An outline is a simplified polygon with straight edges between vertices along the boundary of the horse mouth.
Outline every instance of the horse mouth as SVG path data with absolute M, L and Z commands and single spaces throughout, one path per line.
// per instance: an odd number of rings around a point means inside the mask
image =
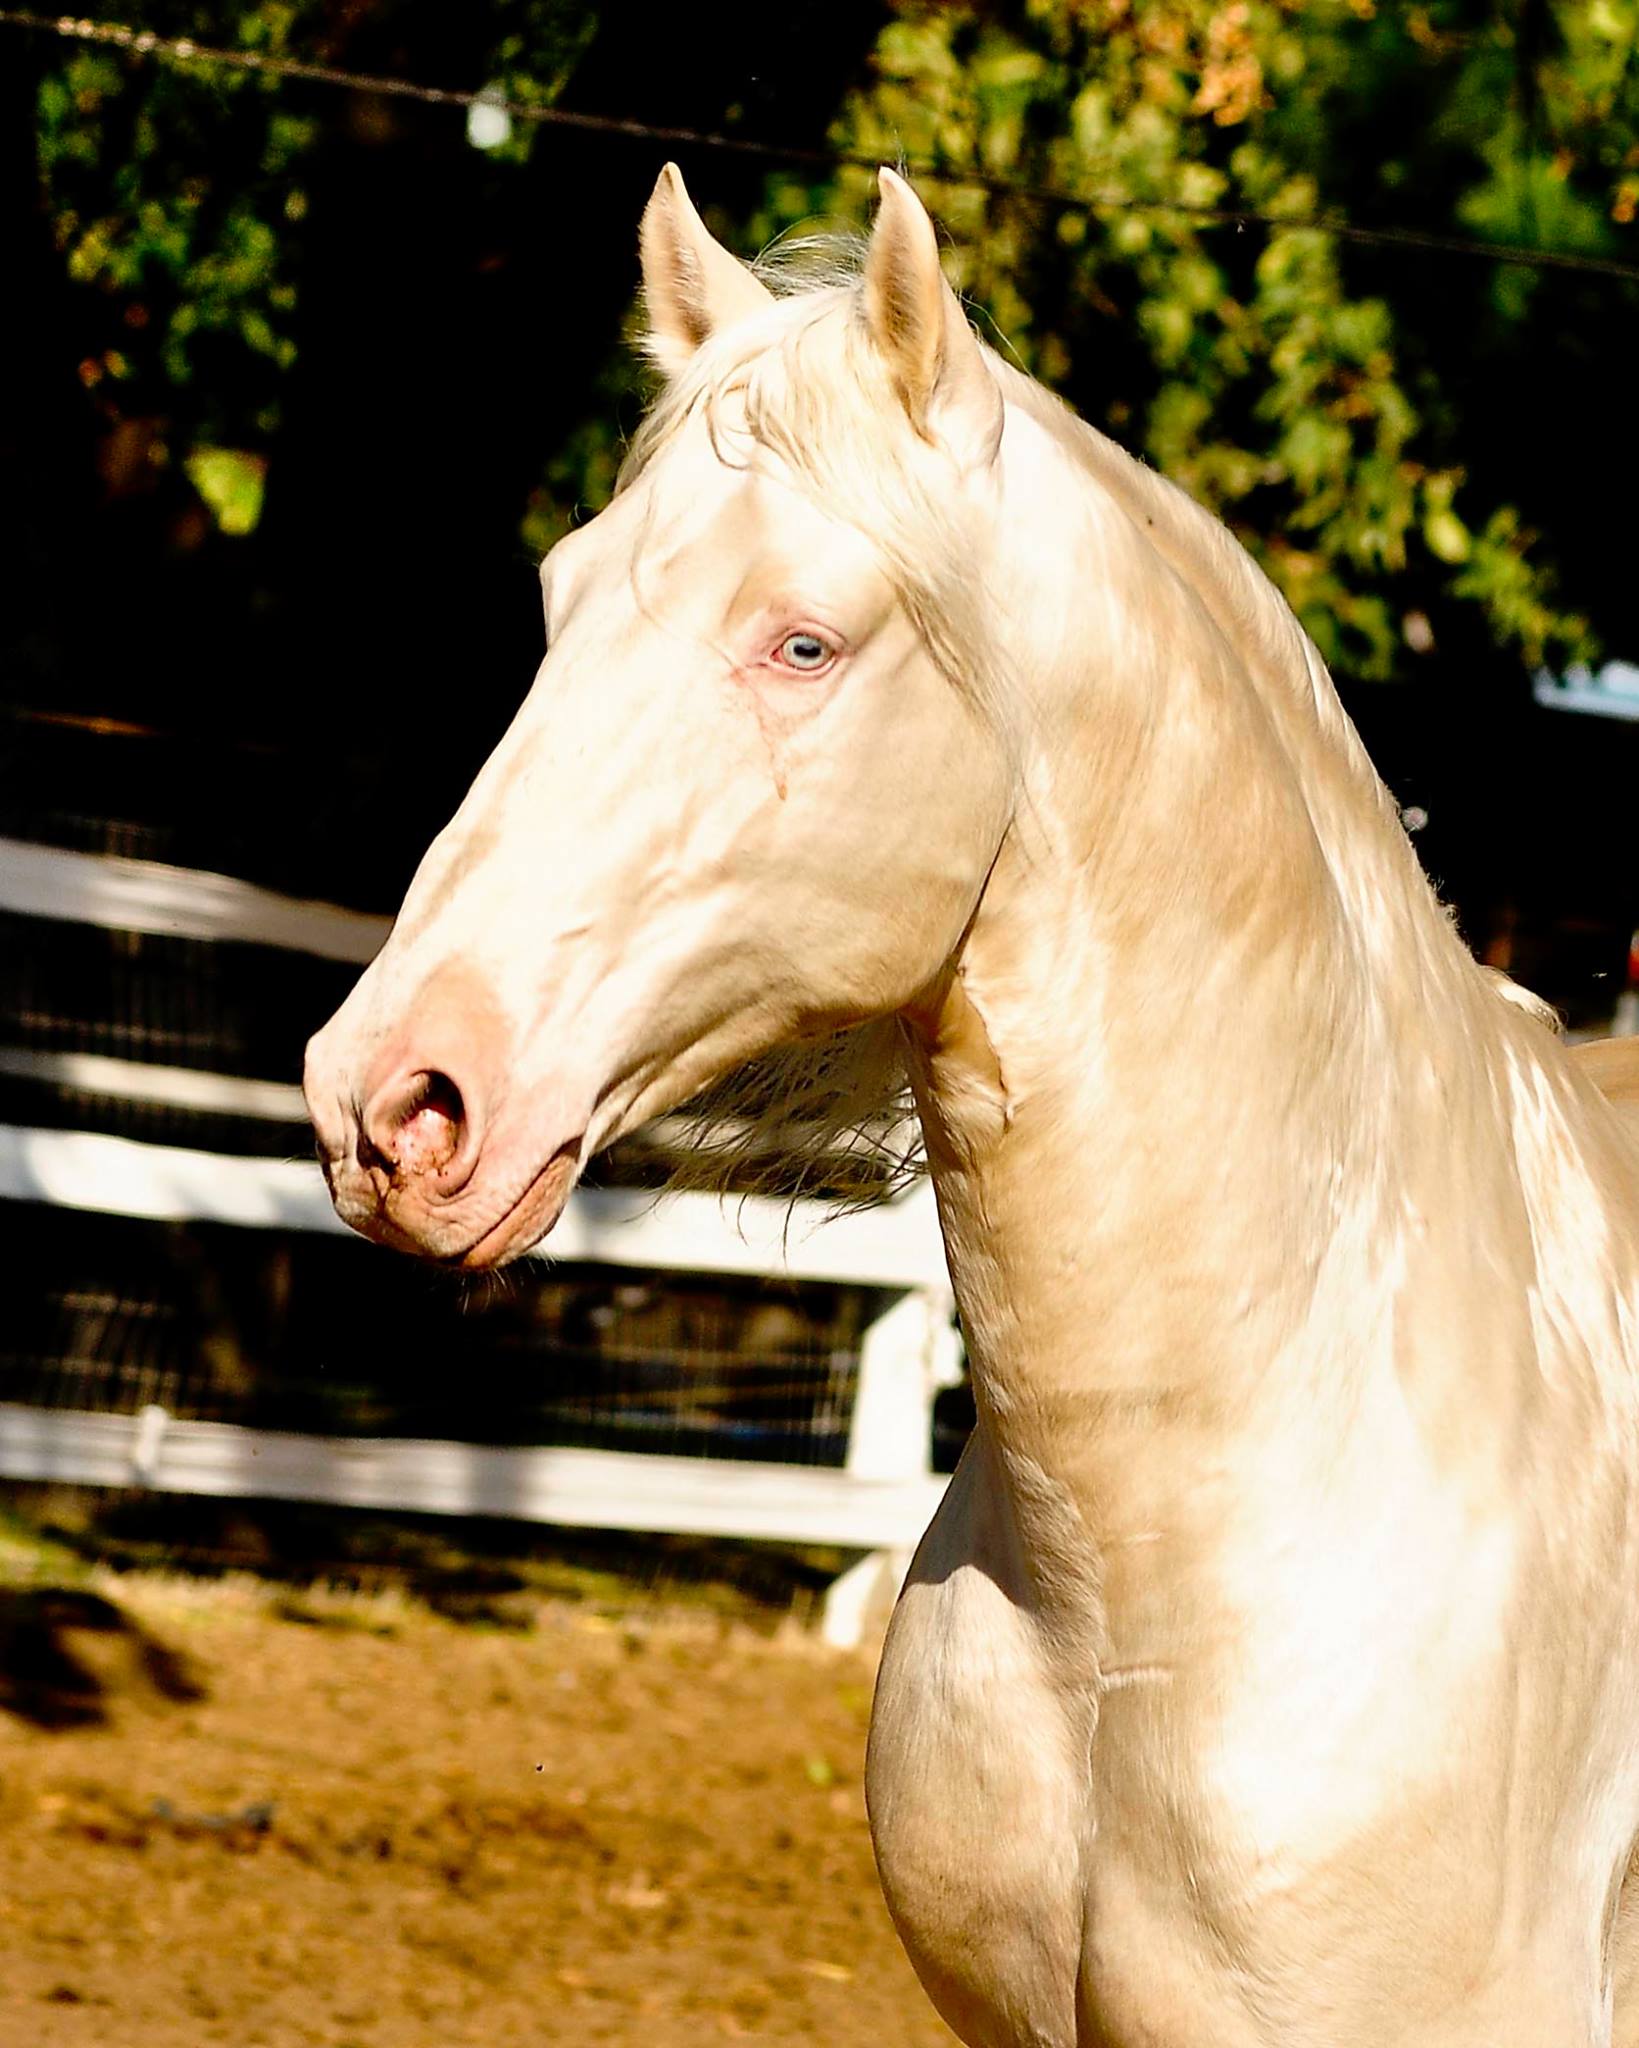
M 326 1174 L 337 1211 L 350 1226 L 377 1243 L 458 1271 L 480 1271 L 498 1267 L 528 1253 L 558 1222 L 579 1173 L 584 1137 L 578 1135 L 559 1146 L 499 1213 L 474 1224 L 467 1219 L 473 1204 L 459 1198 L 443 1202 L 428 1194 L 425 1179 L 400 1180 L 377 1171 L 364 1176 L 326 1163 Z

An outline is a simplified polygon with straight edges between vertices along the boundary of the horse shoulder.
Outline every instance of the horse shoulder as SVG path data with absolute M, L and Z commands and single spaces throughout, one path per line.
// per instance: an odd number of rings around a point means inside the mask
M 1082 1945 L 1082 1829 L 1089 1734 L 1052 1680 L 1035 1628 L 1027 1578 L 981 1423 L 917 1554 L 885 1642 L 870 1733 L 866 1789 L 879 1868 L 892 1917 L 929 1996 L 960 2037 L 979 2048 L 1072 2048 L 1077 2041 L 1076 1988 Z

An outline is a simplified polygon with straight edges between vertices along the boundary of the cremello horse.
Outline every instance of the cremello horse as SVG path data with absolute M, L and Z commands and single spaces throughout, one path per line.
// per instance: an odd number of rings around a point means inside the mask
M 419 871 L 387 946 L 310 1051 L 308 1094 L 338 1209 L 362 1230 L 459 1266 L 499 1263 L 543 1236 L 591 1152 L 760 1054 L 844 1032 L 832 1079 L 883 1096 L 909 1067 L 970 1352 L 980 1422 L 893 1619 L 876 1700 L 867 1793 L 891 1913 L 932 1998 L 963 2040 L 990 2048 L 1586 2048 L 1639 2035 L 1624 1884 L 1639 1813 L 1639 1142 L 1524 997 L 1472 963 L 1427 886 L 1317 656 L 1284 603 L 1219 525 L 978 344 L 941 275 L 929 217 L 890 171 L 860 273 L 775 293 L 711 239 L 668 168 L 641 229 L 653 355 L 670 378 L 609 509 L 555 548 L 542 571 L 550 651 L 516 720 Z

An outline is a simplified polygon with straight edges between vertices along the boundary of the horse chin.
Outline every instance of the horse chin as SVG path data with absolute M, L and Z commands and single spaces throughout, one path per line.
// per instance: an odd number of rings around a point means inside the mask
M 470 1271 L 495 1268 L 521 1256 L 547 1236 L 559 1220 L 579 1173 L 582 1142 L 577 1136 L 552 1155 L 510 1209 L 461 1252 L 445 1260 L 459 1269 Z

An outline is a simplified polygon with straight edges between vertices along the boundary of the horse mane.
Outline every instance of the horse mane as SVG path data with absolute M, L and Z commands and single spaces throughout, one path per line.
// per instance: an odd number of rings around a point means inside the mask
M 1416 956 L 1418 988 L 1438 987 L 1461 1014 L 1471 1042 L 1502 1055 L 1521 1019 L 1558 1039 L 1564 1022 L 1553 1006 L 1499 969 L 1476 961 L 1421 866 L 1393 797 L 1373 764 L 1315 645 L 1275 585 L 1224 525 L 1169 479 L 1137 460 L 1083 420 L 1049 390 L 998 358 L 992 359 L 1009 401 L 1028 414 L 1126 514 L 1190 588 L 1241 660 L 1264 702 L 1288 731 L 1290 756 L 1299 774 L 1318 760 L 1331 787 L 1305 787 L 1311 817 L 1342 893 L 1351 899 L 1358 930 L 1384 924 L 1376 904 L 1365 904 L 1366 893 L 1395 897 L 1394 942 Z M 1359 858 L 1369 839 L 1372 859 Z
M 900 403 L 876 368 L 860 307 L 861 241 L 828 237 L 785 243 L 752 267 L 775 297 L 767 312 L 706 340 L 682 373 L 665 385 L 633 438 L 615 488 L 627 490 L 694 417 L 702 417 L 722 460 L 747 466 L 765 452 L 823 507 L 869 537 L 933 660 L 1017 758 L 1017 701 L 1005 654 L 987 629 L 983 526 L 959 491 L 933 492 Z M 1288 738 L 1322 844 L 1346 894 L 1392 898 L 1387 921 L 1378 902 L 1360 920 L 1416 953 L 1421 985 L 1440 987 L 1482 1037 L 1508 1036 L 1503 1018 L 1521 1012 L 1557 1030 L 1555 1014 L 1533 995 L 1471 959 L 1423 874 L 1392 798 L 1371 764 L 1315 647 L 1280 594 L 1227 529 L 1178 488 L 1077 417 L 1060 399 L 980 343 L 1006 401 L 1035 421 L 1191 588 Z M 687 1141 L 670 1183 L 798 1196 L 811 1190 L 840 1206 L 861 1206 L 898 1192 L 923 1169 L 898 1019 L 885 1017 L 781 1049 L 716 1083 L 680 1112 Z
M 925 1167 L 920 1130 L 911 1099 L 903 1036 L 896 1017 L 887 1016 L 777 1049 L 714 1083 L 677 1112 L 681 1145 L 669 1155 L 666 1186 L 738 1194 L 763 1194 L 793 1202 L 811 1195 L 838 1212 L 865 1208 L 895 1197 L 921 1176 Z

